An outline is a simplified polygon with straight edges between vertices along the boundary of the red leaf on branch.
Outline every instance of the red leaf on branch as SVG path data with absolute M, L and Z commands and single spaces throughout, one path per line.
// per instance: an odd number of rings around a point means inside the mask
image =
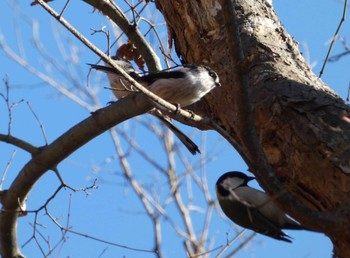
M 127 43 L 120 46 L 117 51 L 116 56 L 120 58 L 123 58 L 130 61 L 134 61 L 140 70 L 144 71 L 144 64 L 145 62 L 142 56 L 135 46 L 134 45 L 131 40 L 127 40 L 129 41 Z

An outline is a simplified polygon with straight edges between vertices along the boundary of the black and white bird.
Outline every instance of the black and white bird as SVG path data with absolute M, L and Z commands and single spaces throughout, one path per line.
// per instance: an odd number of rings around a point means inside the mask
M 115 59 L 115 63 L 119 66 L 138 82 L 144 86 L 149 90 L 170 103 L 178 104 L 182 107 L 188 106 L 196 102 L 217 86 L 220 86 L 219 77 L 210 67 L 203 65 L 186 65 L 182 68 L 174 70 L 165 70 L 155 73 L 151 73 L 141 76 L 136 72 L 130 62 L 124 59 L 119 58 Z M 112 87 L 117 98 L 125 97 L 127 95 L 131 92 L 135 92 L 135 90 L 126 79 L 107 63 L 105 66 L 90 64 L 92 68 L 106 72 Z
M 149 90 L 160 97 L 169 102 L 184 107 L 188 106 L 196 102 L 218 85 L 220 87 L 219 77 L 210 67 L 202 65 L 197 65 L 185 66 L 182 68 L 175 70 L 166 70 L 141 76 L 137 73 L 131 64 L 127 60 L 119 58 L 114 58 L 116 64 L 137 81 Z M 132 92 L 138 91 L 120 74 L 108 64 L 105 66 L 90 64 L 92 68 L 106 72 L 114 94 L 118 99 L 126 96 Z M 196 152 L 200 152 L 197 145 L 192 140 L 176 127 L 158 111 L 154 111 L 150 112 L 157 117 L 176 135 L 192 154 L 196 154 Z
M 216 194 L 221 208 L 227 217 L 235 223 L 243 227 L 276 239 L 288 242 L 292 242 L 290 237 L 281 230 L 284 229 L 291 229 L 298 230 L 307 229 L 287 216 L 280 208 L 275 205 L 270 197 L 265 193 L 259 190 L 252 188 L 247 185 L 249 181 L 255 179 L 254 177 L 250 177 L 240 172 L 235 171 L 225 173 L 217 180 L 216 187 Z

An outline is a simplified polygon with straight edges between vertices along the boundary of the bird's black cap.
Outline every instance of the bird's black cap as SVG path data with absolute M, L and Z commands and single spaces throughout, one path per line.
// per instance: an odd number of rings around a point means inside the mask
M 231 171 L 224 174 L 217 180 L 217 184 L 224 181 L 224 180 L 228 178 L 237 177 L 243 179 L 247 184 L 250 181 L 255 179 L 255 177 L 251 177 L 241 172 L 235 171 Z

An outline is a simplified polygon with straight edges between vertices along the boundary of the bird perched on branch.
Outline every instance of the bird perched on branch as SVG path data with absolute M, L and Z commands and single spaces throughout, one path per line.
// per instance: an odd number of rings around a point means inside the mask
M 218 75 L 208 66 L 198 65 L 185 66 L 182 68 L 175 70 L 166 70 L 141 76 L 137 73 L 131 64 L 125 59 L 115 57 L 115 63 L 119 66 L 134 79 L 155 94 L 167 101 L 178 105 L 184 107 L 191 105 L 199 100 L 216 86 L 220 86 Z M 133 92 L 138 90 L 126 80 L 122 75 L 108 64 L 105 66 L 90 64 L 92 68 L 106 72 L 110 82 L 113 92 L 117 98 L 122 98 Z M 196 154 L 196 152 L 200 152 L 197 145 L 192 140 L 176 127 L 166 118 L 161 113 L 159 110 L 155 111 L 154 110 L 150 112 L 161 120 L 180 140 L 192 154 Z
M 309 230 L 287 216 L 280 208 L 275 205 L 270 197 L 265 193 L 259 190 L 249 187 L 247 183 L 256 178 L 247 176 L 243 173 L 234 171 L 223 174 L 216 182 L 216 192 L 219 203 L 225 215 L 238 225 L 253 230 L 258 233 L 280 240 L 288 242 L 292 242 L 290 237 L 282 231 L 282 229 Z

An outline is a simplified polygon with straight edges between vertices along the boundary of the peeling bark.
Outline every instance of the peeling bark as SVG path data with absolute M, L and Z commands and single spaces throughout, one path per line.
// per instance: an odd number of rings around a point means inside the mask
M 239 94 L 240 76 L 246 75 L 248 79 L 248 90 L 255 128 L 268 161 L 281 183 L 282 187 L 301 203 L 320 216 L 305 213 L 278 198 L 275 199 L 283 209 L 306 226 L 325 233 L 333 241 L 335 254 L 340 257 L 348 257 L 350 253 L 350 204 L 350 138 L 349 107 L 326 85 L 314 74 L 299 52 L 297 43 L 286 32 L 277 17 L 271 5 L 266 1 L 198 1 L 178 0 L 174 1 L 158 0 L 156 5 L 164 15 L 177 52 L 186 63 L 207 64 L 214 68 L 219 74 L 223 87 L 214 90 L 205 98 L 205 102 L 200 103 L 193 108 L 197 113 L 212 118 L 229 132 L 247 151 L 248 156 L 252 155 L 247 147 L 240 115 L 243 111 Z M 268 178 L 264 177 L 258 167 L 248 164 L 262 186 L 271 195 L 279 194 L 271 186 Z M 224 13 L 229 4 L 234 4 L 234 10 L 231 14 L 235 19 L 237 28 L 235 32 L 229 25 Z M 319 220 L 322 216 L 329 218 L 330 223 L 326 224 Z M 244 60 L 239 60 L 239 50 Z M 241 45 L 243 49 L 237 49 Z

